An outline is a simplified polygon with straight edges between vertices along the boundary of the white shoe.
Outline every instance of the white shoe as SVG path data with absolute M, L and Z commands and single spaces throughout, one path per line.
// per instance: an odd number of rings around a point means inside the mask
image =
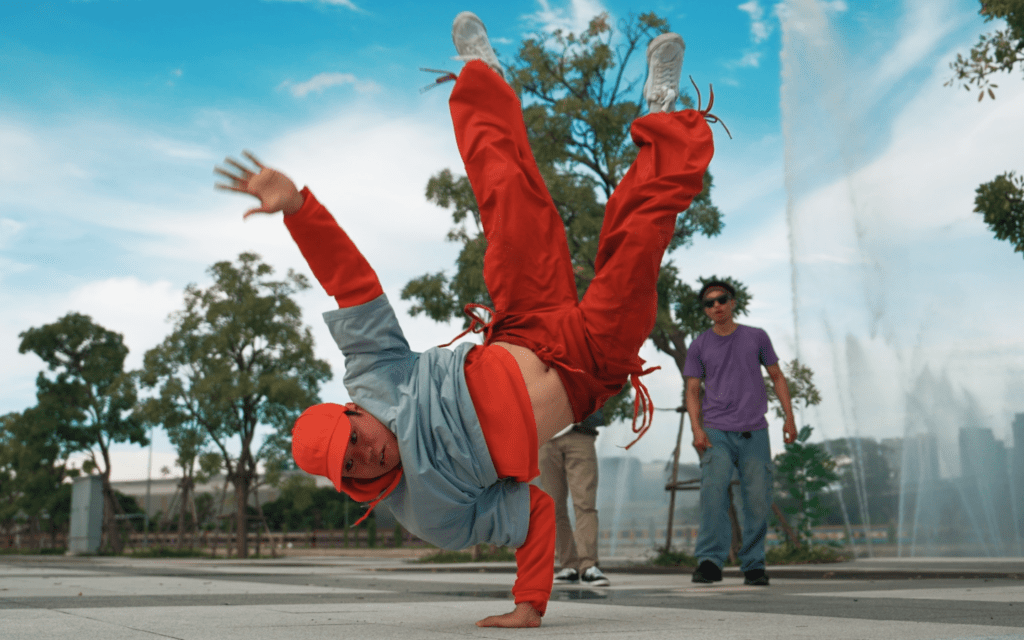
M 579 573 L 576 569 L 568 568 L 564 568 L 554 576 L 554 584 L 573 584 L 578 583 L 580 578 Z
M 643 93 L 650 113 L 674 111 L 679 94 L 679 84 L 685 49 L 685 44 L 680 35 L 673 33 L 664 33 L 651 41 L 647 50 L 648 74 Z
M 595 566 L 591 566 L 582 573 L 581 582 L 583 585 L 594 586 L 609 586 L 610 582 L 604 574 Z
M 490 43 L 485 26 L 475 14 L 469 11 L 464 11 L 457 15 L 453 23 L 452 32 L 452 38 L 459 55 L 453 58 L 461 61 L 481 60 L 504 77 L 504 70 L 497 57 Z

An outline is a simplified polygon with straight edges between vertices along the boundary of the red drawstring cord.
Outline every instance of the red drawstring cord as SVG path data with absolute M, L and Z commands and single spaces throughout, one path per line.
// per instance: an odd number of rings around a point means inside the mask
M 546 366 L 551 367 L 556 363 L 567 371 L 583 374 L 585 373 L 583 370 L 570 366 L 564 362 L 564 351 L 559 344 L 555 348 L 545 345 L 534 352 L 537 356 Z
M 690 79 L 697 93 L 698 101 L 697 111 L 708 121 L 714 123 L 720 123 L 726 131 L 730 139 L 732 138 L 731 134 L 723 121 L 716 116 L 710 113 L 712 107 L 714 102 L 714 96 L 712 84 L 709 84 L 709 102 L 706 108 L 701 109 L 701 95 L 699 89 L 691 75 Z
M 469 327 L 446 344 L 438 346 L 442 348 L 452 345 L 453 343 L 469 333 L 485 333 L 485 340 L 489 336 L 489 332 L 496 318 L 496 313 L 487 306 L 475 303 L 469 303 L 464 308 L 464 312 L 471 320 Z M 481 309 L 487 311 L 491 319 L 486 323 L 473 309 Z
M 660 365 L 630 374 L 630 381 L 635 390 L 634 411 L 632 429 L 637 435 L 633 441 L 624 447 L 627 450 L 642 438 L 653 424 L 654 406 L 648 389 L 639 378 L 661 368 Z M 642 413 L 643 417 L 639 429 L 636 423 L 637 416 Z
M 369 505 L 366 512 L 351 526 L 356 526 L 363 522 L 370 514 L 377 505 L 381 501 L 391 493 L 397 486 L 402 477 L 404 470 L 400 469 L 396 476 L 389 486 L 373 501 Z
M 649 391 L 639 378 L 661 368 L 657 366 L 631 373 L 629 379 L 636 392 L 632 429 L 638 436 L 624 448 L 628 449 L 645 435 L 653 423 L 654 406 Z M 486 341 L 497 314 L 487 306 L 475 303 L 468 303 L 463 312 L 471 319 L 470 326 L 450 341 L 440 347 L 447 347 L 469 333 L 484 333 Z M 570 366 L 564 362 L 564 352 L 560 345 L 553 347 L 545 345 L 533 352 L 545 365 L 550 366 L 554 363 L 568 371 L 584 374 L 583 370 Z M 475 312 L 477 308 L 488 312 L 490 320 L 486 322 Z M 641 424 L 637 427 L 637 417 L 642 415 Z
M 425 68 L 420 68 L 421 71 L 433 73 L 444 74 L 436 78 L 432 83 L 421 88 L 419 92 L 423 93 L 438 86 L 443 83 L 451 81 L 456 81 L 459 77 L 453 72 L 444 70 Z

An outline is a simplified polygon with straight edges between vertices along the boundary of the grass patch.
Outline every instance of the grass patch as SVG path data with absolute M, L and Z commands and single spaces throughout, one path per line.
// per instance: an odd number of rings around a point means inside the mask
M 0 555 L 58 555 L 62 556 L 66 554 L 67 549 L 62 547 L 56 548 L 32 549 L 18 549 L 12 548 L 4 549 L 0 549 Z
M 773 565 L 813 564 L 843 562 L 853 560 L 853 553 L 842 548 L 826 545 L 818 545 L 796 549 L 787 544 L 766 549 L 766 564 Z M 679 551 L 667 551 L 659 549 L 658 554 L 648 561 L 650 565 L 666 567 L 695 567 L 699 564 L 696 557 L 687 553 Z M 727 562 L 727 566 L 737 566 L 732 564 Z
M 688 567 L 696 567 L 698 564 L 696 557 L 684 552 L 660 549 L 658 555 L 650 559 L 649 563 L 656 566 L 671 567 L 677 567 L 681 566 Z
M 766 553 L 766 563 L 770 565 L 804 564 L 832 563 L 849 561 L 853 559 L 853 553 L 842 548 L 826 545 L 803 546 L 799 550 L 786 543 L 775 547 L 769 548 Z
M 481 562 L 504 562 L 515 561 L 515 553 L 506 547 L 498 547 L 482 543 L 478 548 L 478 555 L 474 561 L 470 551 L 458 551 L 438 550 L 437 552 L 420 557 L 416 562 L 423 563 L 458 563 Z
M 188 548 L 179 549 L 171 547 L 159 546 L 155 547 L 139 549 L 131 552 L 127 551 L 123 554 L 138 558 L 211 558 L 210 552 L 204 549 Z

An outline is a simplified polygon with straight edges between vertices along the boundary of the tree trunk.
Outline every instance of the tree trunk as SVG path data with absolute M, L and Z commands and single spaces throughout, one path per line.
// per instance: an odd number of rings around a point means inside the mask
M 109 480 L 109 473 L 101 474 L 102 492 L 104 496 L 104 529 L 107 537 L 106 544 L 113 554 L 120 555 L 123 551 L 123 542 L 120 530 L 120 526 L 115 517 L 123 511 L 117 501 L 111 484 Z
M 672 548 L 673 528 L 674 515 L 678 477 L 678 471 L 682 437 L 685 426 L 685 418 L 686 414 L 683 406 L 679 407 L 680 415 L 680 422 L 673 462 L 673 467 L 671 483 L 670 500 L 666 536 L 666 544 L 664 550 L 666 554 L 670 553 Z
M 244 461 L 240 460 L 238 464 L 235 477 L 236 513 L 236 542 L 237 558 L 242 559 L 248 557 L 248 550 L 247 527 L 248 522 L 247 513 L 247 501 L 249 490 L 250 479 L 248 470 Z

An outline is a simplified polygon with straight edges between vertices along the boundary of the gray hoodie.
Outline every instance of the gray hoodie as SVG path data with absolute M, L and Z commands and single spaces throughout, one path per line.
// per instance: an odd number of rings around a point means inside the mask
M 404 527 L 425 541 L 446 549 L 461 549 L 482 542 L 517 548 L 524 543 L 529 527 L 530 500 L 529 485 L 497 477 L 465 380 L 464 363 L 472 343 L 460 343 L 455 349 L 433 348 L 421 353 L 411 351 L 385 294 L 365 304 L 326 312 L 322 315 L 345 358 L 344 384 L 352 400 L 387 426 L 397 437 L 404 476 L 394 491 L 383 501 Z

